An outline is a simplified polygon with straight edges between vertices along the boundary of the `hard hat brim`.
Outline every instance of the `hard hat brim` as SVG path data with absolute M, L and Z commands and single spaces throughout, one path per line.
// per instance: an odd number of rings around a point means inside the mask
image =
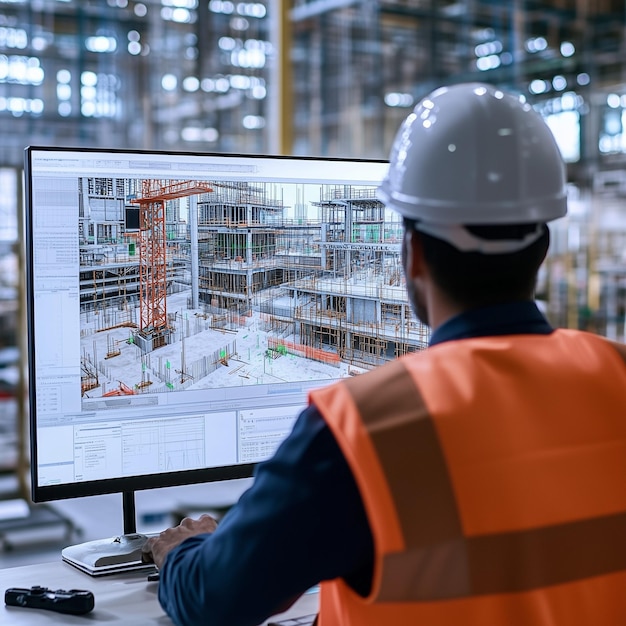
M 430 223 L 446 225 L 490 225 L 536 223 L 543 223 L 566 216 L 567 210 L 567 196 L 565 192 L 538 199 L 531 198 L 509 202 L 502 201 L 491 203 L 484 202 L 474 203 L 470 200 L 462 203 L 453 203 L 449 201 L 440 201 L 430 198 L 421 198 L 390 190 L 388 180 L 386 178 L 377 191 L 377 197 L 387 207 L 405 217 L 414 219 L 416 215 L 416 207 L 419 206 L 419 220 Z

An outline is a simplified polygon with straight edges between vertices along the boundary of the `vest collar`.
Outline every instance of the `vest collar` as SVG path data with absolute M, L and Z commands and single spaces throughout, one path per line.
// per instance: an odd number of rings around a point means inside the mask
M 521 301 L 502 304 L 469 310 L 446 321 L 433 332 L 429 345 L 431 346 L 448 341 L 488 336 L 496 336 L 516 334 L 550 334 L 554 330 L 537 306 L 534 301 Z

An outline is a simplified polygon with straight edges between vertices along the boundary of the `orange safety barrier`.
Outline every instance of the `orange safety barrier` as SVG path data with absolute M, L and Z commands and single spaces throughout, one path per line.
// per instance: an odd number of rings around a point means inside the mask
M 312 347 L 290 341 L 269 337 L 268 340 L 268 349 L 277 351 L 286 350 L 286 352 L 318 361 L 333 365 L 338 365 L 340 361 L 339 355 L 333 352 L 326 351 L 322 349 Z

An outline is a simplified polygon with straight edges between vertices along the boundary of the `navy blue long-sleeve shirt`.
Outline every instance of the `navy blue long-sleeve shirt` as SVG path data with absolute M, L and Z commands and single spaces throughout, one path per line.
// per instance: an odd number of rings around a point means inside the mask
M 253 485 L 224 518 L 215 533 L 199 535 L 186 540 L 168 555 L 162 568 L 158 595 L 163 607 L 177 625 L 256 625 L 270 615 L 284 609 L 303 592 L 320 581 L 342 577 L 359 593 L 366 595 L 371 585 L 374 551 L 372 535 L 357 485 L 336 441 L 315 406 L 310 406 L 300 414 L 291 433 L 278 449 L 274 457 L 258 466 Z M 550 334 L 552 328 L 533 302 L 518 302 L 474 310 L 448 320 L 433 333 L 430 344 L 473 337 L 518 334 Z

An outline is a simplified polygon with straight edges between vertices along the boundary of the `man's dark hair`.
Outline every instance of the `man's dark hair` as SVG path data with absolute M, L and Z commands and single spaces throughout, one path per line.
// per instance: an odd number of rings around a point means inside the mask
M 422 242 L 425 260 L 437 285 L 454 303 L 470 308 L 512 301 L 528 300 L 533 297 L 538 270 L 546 255 L 550 239 L 548 227 L 544 224 L 543 233 L 538 240 L 518 252 L 503 254 L 485 254 L 477 252 L 461 252 L 450 244 L 442 240 L 418 231 L 413 220 L 404 219 L 405 228 L 417 232 Z M 479 238 L 489 240 L 511 240 L 520 239 L 537 228 L 537 224 L 523 224 L 519 225 L 475 226 L 464 226 L 470 233 Z

